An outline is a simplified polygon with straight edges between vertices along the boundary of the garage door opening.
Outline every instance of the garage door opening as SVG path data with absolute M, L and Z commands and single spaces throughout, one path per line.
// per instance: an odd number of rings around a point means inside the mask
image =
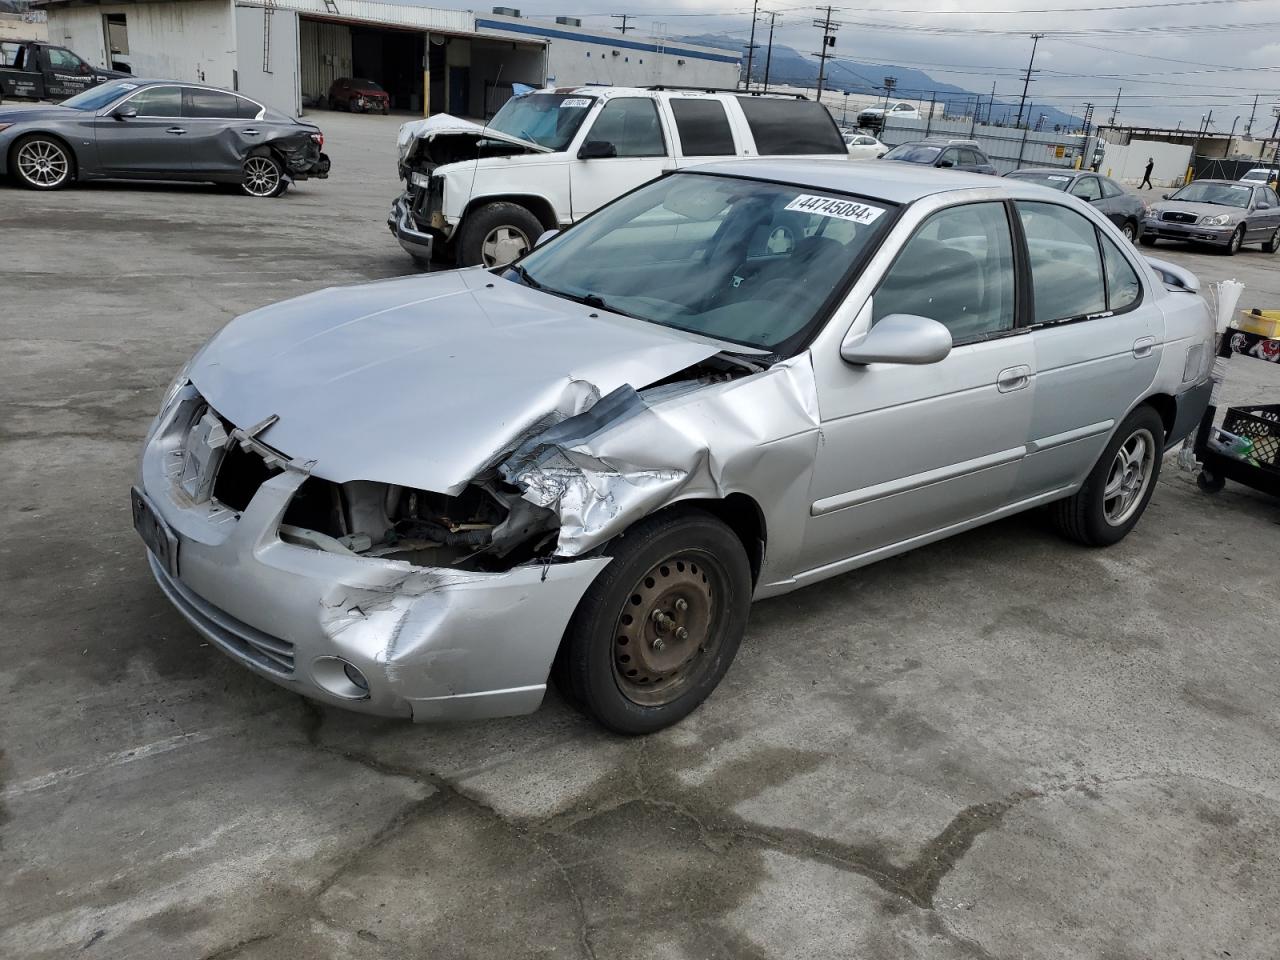
M 373 81 L 388 93 L 392 111 L 423 115 L 423 72 L 426 38 L 421 31 L 360 26 L 303 18 L 300 25 L 299 43 L 302 103 L 304 107 L 327 107 L 334 82 L 343 78 Z

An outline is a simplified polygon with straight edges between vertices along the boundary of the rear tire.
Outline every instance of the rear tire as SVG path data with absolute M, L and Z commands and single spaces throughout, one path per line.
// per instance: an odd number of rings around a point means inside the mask
M 554 669 L 555 681 L 570 702 L 613 732 L 628 735 L 649 734 L 678 722 L 695 709 L 719 683 L 734 658 L 746 626 L 752 591 L 750 564 L 740 539 L 721 520 L 695 508 L 676 508 L 642 520 L 608 545 L 604 552 L 613 558 L 584 594 L 566 632 Z
M 502 266 L 515 260 L 527 253 L 544 230 L 540 221 L 526 208 L 516 203 L 496 202 L 479 207 L 466 215 L 456 245 L 458 267 L 480 265 L 488 267 Z
M 1061 534 L 1087 546 L 1109 546 L 1123 539 L 1137 523 L 1144 512 L 1158 480 L 1164 450 L 1165 436 L 1163 421 L 1153 408 L 1144 404 L 1132 412 L 1118 428 L 1077 494 L 1051 505 L 1051 516 Z
M 1277 228 L 1272 234 L 1269 239 L 1262 243 L 1262 250 L 1267 253 L 1272 254 L 1280 250 L 1280 228 Z
M 242 193 L 257 198 L 269 198 L 281 196 L 288 189 L 288 181 L 283 167 L 277 158 L 264 148 L 259 148 L 251 152 L 244 162 L 244 178 L 241 182 L 240 187 Z
M 10 169 L 17 181 L 26 188 L 36 190 L 55 190 L 66 186 L 75 179 L 76 170 L 74 157 L 70 149 L 56 137 L 38 133 L 23 137 L 15 143 L 10 156 Z

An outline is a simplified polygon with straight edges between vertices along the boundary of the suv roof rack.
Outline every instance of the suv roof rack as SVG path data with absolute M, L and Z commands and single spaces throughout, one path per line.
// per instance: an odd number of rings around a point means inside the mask
M 759 91 L 749 91 L 727 88 L 659 84 L 651 85 L 642 88 L 651 91 L 673 91 L 711 93 L 724 93 L 742 96 L 765 96 L 787 98 L 794 98 L 800 100 L 809 100 L 805 94 L 794 94 Z

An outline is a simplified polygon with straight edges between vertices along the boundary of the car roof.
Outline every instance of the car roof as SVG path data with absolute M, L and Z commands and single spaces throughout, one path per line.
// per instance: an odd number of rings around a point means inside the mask
M 929 195 L 957 190 L 975 188 L 1000 189 L 1004 179 L 987 175 L 922 167 L 918 165 L 876 160 L 851 161 L 847 158 L 813 159 L 775 159 L 753 158 L 701 164 L 687 169 L 698 172 L 770 180 L 800 186 L 850 193 L 901 204 L 910 203 Z M 1004 189 L 1015 189 L 1005 184 Z
M 1021 174 L 1051 174 L 1072 177 L 1087 175 L 1103 177 L 1103 175 L 1087 170 L 1077 170 L 1073 168 L 1038 167 L 1024 167 L 1004 175 L 1012 177 Z

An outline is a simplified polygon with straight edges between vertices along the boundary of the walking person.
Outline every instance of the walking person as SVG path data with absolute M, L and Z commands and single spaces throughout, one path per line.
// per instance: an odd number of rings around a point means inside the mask
M 1140 189 L 1144 187 L 1151 189 L 1153 189 L 1153 185 L 1151 181 L 1151 176 L 1154 166 L 1154 162 L 1153 158 L 1149 158 L 1144 172 L 1144 176 L 1139 188 Z

